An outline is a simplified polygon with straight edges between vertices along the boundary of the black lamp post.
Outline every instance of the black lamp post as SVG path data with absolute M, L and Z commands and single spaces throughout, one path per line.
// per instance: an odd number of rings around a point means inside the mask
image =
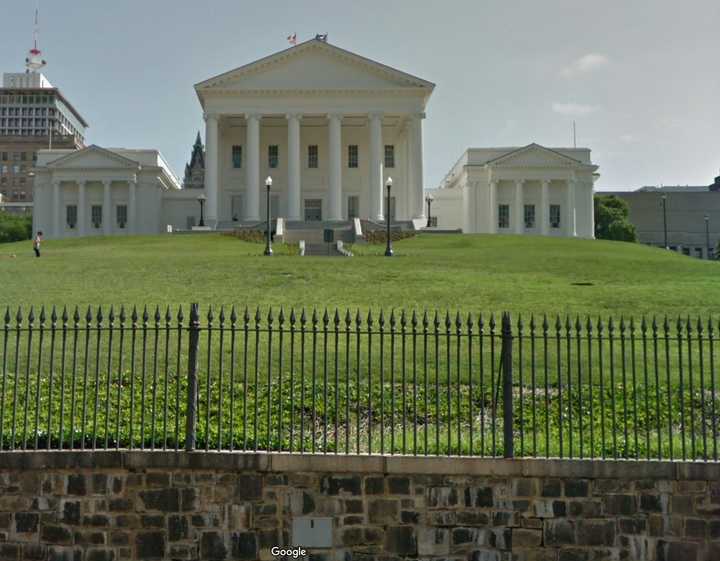
M 266 208 L 267 212 L 266 237 L 266 247 L 263 255 L 269 256 L 273 256 L 273 251 L 271 245 L 271 219 L 270 196 L 270 192 L 272 184 L 272 179 L 269 175 L 265 180 L 266 192 Z
M 387 192 L 386 199 L 386 231 L 387 235 L 385 256 L 393 256 L 393 252 L 391 240 L 390 220 L 391 218 L 390 206 L 391 196 L 392 179 L 390 176 L 387 180 L 386 185 Z
M 707 260 L 711 259 L 710 234 L 709 236 L 709 215 L 705 213 L 704 218 L 705 223 L 706 245 L 706 250 Z
M 197 199 L 200 204 L 200 216 L 199 227 L 205 227 L 204 218 L 204 205 L 206 201 L 206 197 L 203 193 L 197 197 Z
M 434 199 L 434 198 L 432 194 L 428 194 L 425 199 L 427 204 L 427 228 L 431 227 L 431 205 Z
M 664 245 L 665 249 L 669 249 L 668 243 L 667 230 L 667 222 L 666 201 L 667 197 L 664 193 L 661 197 L 662 202 L 663 214 L 664 241 Z

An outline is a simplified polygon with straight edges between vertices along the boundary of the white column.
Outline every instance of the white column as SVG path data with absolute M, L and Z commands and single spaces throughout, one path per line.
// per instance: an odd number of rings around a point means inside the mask
M 130 180 L 128 183 L 128 230 L 130 234 L 137 234 L 137 217 L 136 194 L 136 181 Z
M 410 174 L 409 191 L 410 203 L 409 207 L 413 218 L 425 218 L 424 201 L 423 152 L 422 129 L 422 122 L 425 117 L 425 113 L 419 113 L 411 116 L 409 127 L 409 164 Z
M 540 211 L 541 229 L 541 235 L 547 236 L 549 232 L 549 187 L 552 180 L 543 180 L 541 186 L 541 207 Z
M 341 130 L 342 122 L 342 116 L 337 114 L 328 115 L 329 127 L 329 154 L 328 158 L 329 172 L 328 213 L 327 219 L 337 221 L 342 220 L 342 136 Z
M 62 237 L 62 213 L 60 193 L 60 181 L 52 181 L 53 199 L 53 235 L 57 238 Z
M 296 114 L 288 114 L 286 117 L 288 121 L 288 210 L 287 219 L 295 221 L 300 220 L 301 194 L 301 163 L 300 120 L 300 116 Z
M 219 169 L 219 149 L 218 116 L 211 114 L 205 114 L 206 128 L 205 182 L 205 189 L 207 198 L 205 207 L 206 219 L 209 225 L 215 225 L 218 218 L 218 188 L 219 179 L 218 175 Z
M 523 186 L 524 180 L 518 178 L 515 182 L 515 191 L 514 214 L 514 229 L 516 234 L 524 234 L 524 219 L 523 196 Z
M 369 208 L 369 219 L 380 221 L 384 220 L 383 206 L 384 196 L 383 157 L 382 122 L 383 115 L 380 113 L 370 113 L 369 118 L 369 181 L 368 186 Z
M 261 116 L 252 114 L 246 114 L 246 192 L 244 214 L 244 219 L 250 221 L 260 221 L 260 117 Z
M 77 222 L 78 232 L 79 236 L 85 236 L 86 222 L 87 219 L 86 214 L 86 182 L 82 180 L 78 182 L 78 197 Z
M 567 179 L 566 200 L 566 235 L 569 237 L 576 237 L 575 212 L 575 184 L 574 179 Z
M 111 201 L 111 181 L 106 179 L 103 183 L 103 209 L 102 213 L 103 227 L 103 235 L 110 235 L 112 230 L 111 218 L 112 214 L 111 209 L 112 204 Z
M 488 215 L 488 219 L 489 223 L 488 232 L 492 234 L 497 233 L 498 223 L 497 194 L 498 180 L 491 180 L 489 183 L 489 192 Z

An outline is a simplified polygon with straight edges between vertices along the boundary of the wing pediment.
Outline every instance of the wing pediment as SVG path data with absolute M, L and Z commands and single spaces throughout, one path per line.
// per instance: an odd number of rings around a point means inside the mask
M 47 167 L 58 169 L 106 169 L 110 168 L 137 169 L 140 165 L 134 161 L 119 155 L 111 151 L 94 145 L 85 148 L 64 156 L 47 164 Z
M 560 167 L 571 168 L 586 167 L 585 163 L 560 153 L 537 144 L 531 144 L 503 155 L 492 160 L 486 163 L 494 167 Z

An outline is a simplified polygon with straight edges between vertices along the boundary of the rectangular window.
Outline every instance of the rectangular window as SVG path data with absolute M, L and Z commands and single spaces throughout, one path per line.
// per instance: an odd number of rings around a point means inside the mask
M 305 199 L 304 206 L 304 220 L 308 222 L 317 221 L 322 221 L 322 199 Z
M 66 208 L 66 224 L 68 228 L 73 229 L 76 227 L 77 221 L 77 205 L 67 205 Z
M 278 156 L 278 145 L 268 145 L 268 164 L 269 168 L 277 168 L 279 159 Z
M 348 168 L 358 168 L 359 161 L 358 156 L 358 145 L 348 145 Z
M 550 205 L 549 212 L 550 227 L 554 228 L 560 228 L 561 222 L 561 210 L 560 205 Z
M 238 145 L 232 145 L 232 160 L 233 168 L 242 168 L 242 146 Z
M 535 205 L 530 204 L 526 204 L 524 207 L 524 220 L 525 228 L 535 228 Z
M 347 200 L 348 202 L 348 219 L 350 220 L 359 217 L 359 196 L 349 196 Z
M 102 205 L 92 205 L 91 210 L 91 220 L 94 228 L 99 229 L 102 225 Z
M 395 168 L 395 154 L 394 145 L 385 145 L 384 150 L 384 164 L 385 168 Z
M 116 218 L 117 226 L 122 229 L 126 227 L 127 221 L 127 205 L 118 205 L 116 208 Z
M 318 168 L 318 145 L 308 145 L 308 168 Z
M 498 205 L 498 228 L 509 228 L 509 205 L 505 204 Z

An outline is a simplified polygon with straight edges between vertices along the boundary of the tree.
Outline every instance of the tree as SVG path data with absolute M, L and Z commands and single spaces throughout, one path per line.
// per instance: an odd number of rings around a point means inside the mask
M 636 230 L 635 226 L 629 222 L 628 218 L 629 214 L 629 208 L 627 202 L 613 195 L 596 195 L 594 199 L 595 235 L 596 239 L 605 239 L 609 240 L 633 242 L 637 241 Z
M 6 243 L 32 239 L 32 215 L 28 214 L 18 215 L 0 211 L 0 243 Z

